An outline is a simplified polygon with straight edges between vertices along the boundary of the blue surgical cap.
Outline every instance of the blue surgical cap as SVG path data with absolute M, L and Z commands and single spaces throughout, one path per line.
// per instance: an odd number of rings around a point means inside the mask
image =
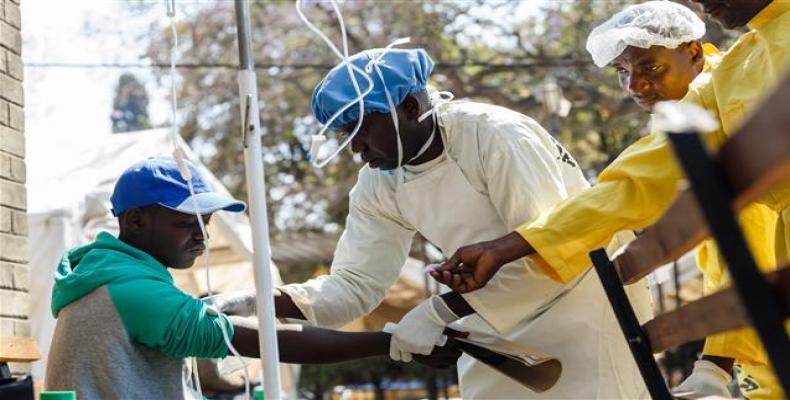
M 383 112 L 390 112 L 384 88 L 385 84 L 394 104 L 399 105 L 407 95 L 424 90 L 434 66 L 433 62 L 423 49 L 388 49 L 378 64 L 385 82 L 382 82 L 375 69 L 371 69 L 370 76 L 375 86 L 364 99 L 364 113 Z M 311 105 L 313 113 L 319 122 L 325 125 L 337 111 L 358 97 L 349 75 L 348 67 L 344 63 L 340 63 L 329 72 L 313 91 Z M 356 104 L 348 108 L 331 123 L 330 128 L 336 129 L 357 121 L 359 117 L 359 105 Z M 363 70 L 371 60 L 381 55 L 384 49 L 371 49 L 349 57 L 351 63 Z M 368 82 L 359 71 L 353 71 L 361 92 L 367 90 Z

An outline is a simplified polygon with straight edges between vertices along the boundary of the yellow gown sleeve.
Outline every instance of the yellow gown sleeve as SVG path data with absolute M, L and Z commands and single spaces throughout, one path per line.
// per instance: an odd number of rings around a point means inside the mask
M 537 252 L 533 258 L 548 276 L 561 282 L 568 282 L 586 269 L 590 264 L 588 253 L 597 248 L 605 247 L 617 231 L 643 228 L 655 222 L 677 194 L 678 181 L 682 176 L 665 134 L 652 134 L 641 139 L 630 146 L 608 167 L 600 175 L 596 185 L 560 203 L 533 223 L 520 226 L 516 230 Z
M 653 133 L 635 142 L 625 150 L 600 174 L 596 185 L 562 202 L 533 222 L 519 226 L 516 230 L 536 251 L 532 258 L 550 278 L 567 283 L 590 266 L 589 251 L 604 247 L 617 231 L 642 229 L 656 222 L 678 194 L 678 183 L 685 176 L 676 161 L 672 147 L 665 133 Z M 692 85 L 682 102 L 692 103 L 709 110 L 717 109 L 712 105 L 715 94 L 710 84 Z M 704 134 L 704 139 L 709 147 L 718 148 L 726 136 L 721 130 Z

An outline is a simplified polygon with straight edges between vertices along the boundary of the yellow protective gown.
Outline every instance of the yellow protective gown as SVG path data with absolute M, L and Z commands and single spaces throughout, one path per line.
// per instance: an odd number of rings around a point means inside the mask
M 562 282 L 570 281 L 585 269 L 589 263 L 588 252 L 606 244 L 613 233 L 626 229 L 641 229 L 654 223 L 677 195 L 678 182 L 683 176 L 665 135 L 655 134 L 641 139 L 629 147 L 601 174 L 597 185 L 561 203 L 536 221 L 522 225 L 517 230 L 538 252 L 533 258 L 549 277 Z M 736 130 L 747 114 L 753 110 L 787 72 L 790 61 L 790 0 L 775 0 L 749 22 L 750 31 L 742 36 L 722 58 L 720 65 L 713 70 L 709 80 L 691 86 L 684 101 L 694 102 L 715 113 L 720 123 L 720 129 L 707 135 L 706 140 L 712 147 L 718 147 Z M 769 269 L 788 261 L 790 229 L 790 185 L 784 185 L 742 211 L 739 217 L 744 233 L 760 268 Z M 751 330 L 741 330 L 712 337 L 705 346 L 705 353 L 735 358 L 747 369 L 766 365 L 767 360 L 755 335 Z M 729 283 L 729 279 L 720 264 L 715 244 L 708 240 L 700 246 L 698 257 L 701 268 L 709 278 L 706 283 L 707 293 Z M 763 371 L 749 375 L 765 376 Z

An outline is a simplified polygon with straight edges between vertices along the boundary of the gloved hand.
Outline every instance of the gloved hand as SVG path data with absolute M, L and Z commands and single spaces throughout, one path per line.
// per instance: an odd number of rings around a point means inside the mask
M 412 361 L 412 353 L 424 355 L 430 354 L 434 347 L 439 341 L 446 326 L 459 318 L 446 304 L 439 296 L 433 295 L 406 314 L 393 330 L 390 342 L 390 356 L 393 360 L 407 362 Z
M 728 387 L 728 384 L 733 378 L 724 370 L 712 362 L 704 360 L 699 360 L 695 362 L 692 373 L 677 387 L 673 391 L 673 393 L 688 392 L 693 392 L 700 395 L 713 396 L 719 396 L 727 398 L 731 397 Z
M 256 315 L 256 294 L 254 290 L 238 291 L 217 294 L 203 299 L 204 303 L 214 307 L 208 307 L 208 312 L 213 315 L 217 315 L 216 310 L 228 315 L 233 315 L 245 317 Z

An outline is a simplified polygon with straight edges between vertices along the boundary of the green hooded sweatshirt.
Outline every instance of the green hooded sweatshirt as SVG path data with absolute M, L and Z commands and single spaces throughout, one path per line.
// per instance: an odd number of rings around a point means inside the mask
M 47 382 L 49 389 L 77 390 L 89 398 L 123 397 L 140 398 L 150 395 L 176 394 L 181 390 L 180 375 L 184 357 L 221 358 L 228 354 L 222 331 L 224 325 L 229 339 L 233 337 L 233 328 L 228 319 L 211 315 L 202 301 L 177 289 L 167 268 L 147 253 L 123 242 L 103 231 L 93 243 L 71 250 L 63 257 L 56 271 L 52 297 L 52 313 L 58 319 L 48 361 Z M 140 385 L 129 385 L 130 374 L 143 374 Z M 118 380 L 125 381 L 119 390 Z

